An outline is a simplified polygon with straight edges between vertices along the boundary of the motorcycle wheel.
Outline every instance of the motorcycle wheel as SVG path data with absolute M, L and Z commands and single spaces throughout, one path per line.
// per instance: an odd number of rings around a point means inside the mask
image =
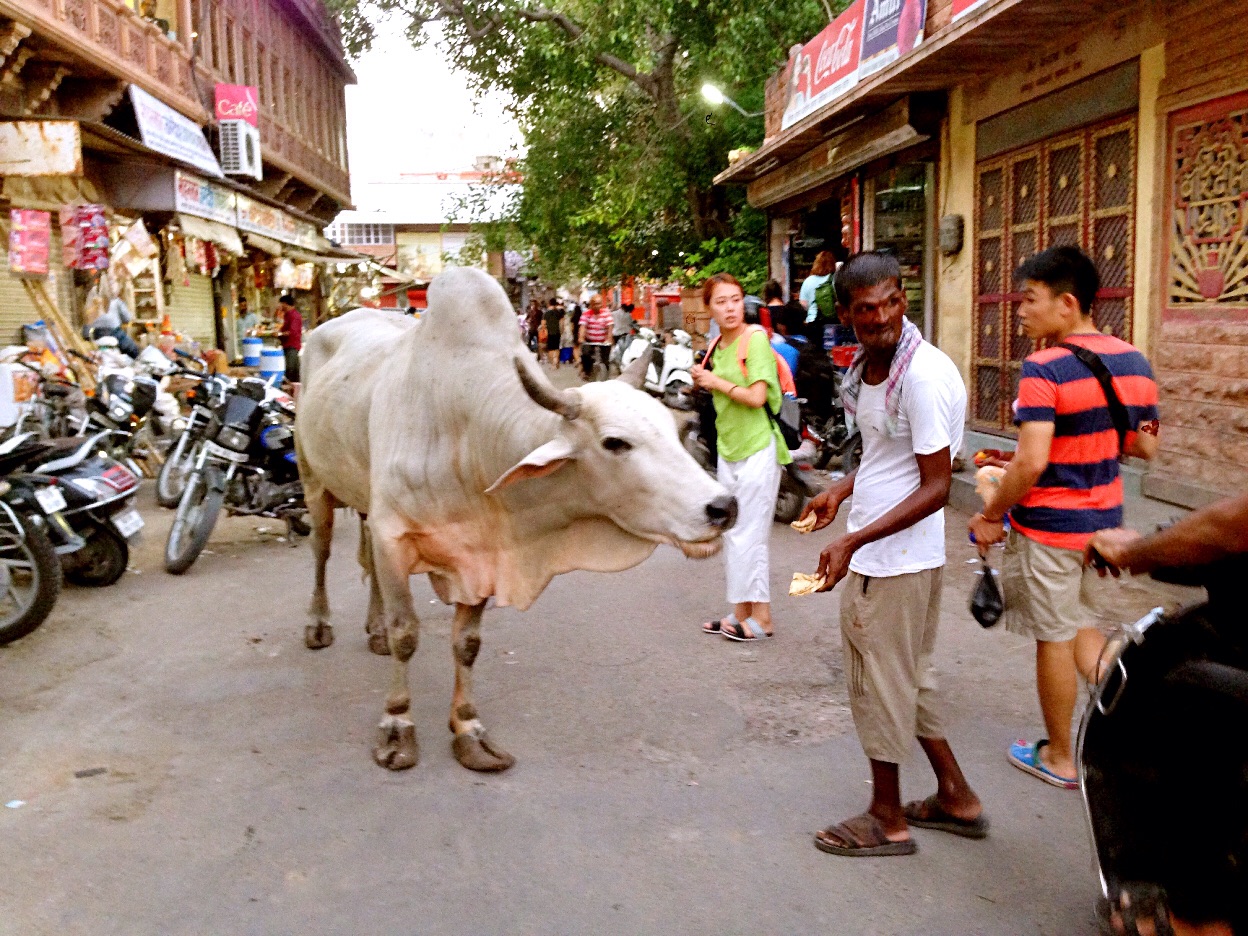
M 94 524 L 85 531 L 83 548 L 63 558 L 64 578 L 73 584 L 86 587 L 106 587 L 118 581 L 127 570 L 129 558 L 128 542 L 110 526 Z
M 224 492 L 211 489 L 204 474 L 198 472 L 191 475 L 178 506 L 165 548 L 165 569 L 169 574 L 181 575 L 190 568 L 206 545 L 213 530 L 224 499 Z
M 32 632 L 45 620 L 55 604 L 62 585 L 62 573 L 60 561 L 44 530 L 26 517 L 21 517 L 24 537 L 20 538 L 7 524 L 0 528 L 0 644 L 10 643 Z
M 780 484 L 773 518 L 775 522 L 787 524 L 796 520 L 800 515 L 805 503 L 805 495 L 789 477 L 787 472 L 782 471 Z
M 174 449 L 161 467 L 157 478 L 156 491 L 157 502 L 161 507 L 173 509 L 177 507 L 185 490 L 187 479 L 197 459 L 197 446 L 191 446 L 188 452 L 186 437 L 184 434 L 178 441 Z
M 840 469 L 847 475 L 854 471 L 859 465 L 861 460 L 863 447 L 861 435 L 857 432 L 843 451 Z

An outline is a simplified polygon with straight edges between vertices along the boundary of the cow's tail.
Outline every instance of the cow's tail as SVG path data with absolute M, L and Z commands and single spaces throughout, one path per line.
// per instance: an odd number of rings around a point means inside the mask
M 374 576 L 374 568 L 371 535 L 365 514 L 360 514 L 360 533 L 357 560 L 361 570 L 361 579 L 367 585 Z

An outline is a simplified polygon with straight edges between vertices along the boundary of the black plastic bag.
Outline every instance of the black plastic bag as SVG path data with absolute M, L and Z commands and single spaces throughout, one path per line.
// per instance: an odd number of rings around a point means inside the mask
M 973 591 L 970 602 L 970 613 L 983 628 L 990 628 L 996 624 L 1004 611 L 1004 602 L 994 572 L 985 559 L 981 559 L 982 573 Z

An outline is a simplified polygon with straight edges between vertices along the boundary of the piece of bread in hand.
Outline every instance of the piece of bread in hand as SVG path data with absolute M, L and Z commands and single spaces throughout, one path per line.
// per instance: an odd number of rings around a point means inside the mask
M 793 529 L 803 534 L 808 533 L 813 531 L 815 525 L 818 521 L 817 515 L 813 511 L 804 518 L 795 521 L 790 524 Z
M 795 572 L 789 590 L 789 596 L 801 596 L 815 593 L 824 586 L 826 579 L 818 574 L 811 574 Z

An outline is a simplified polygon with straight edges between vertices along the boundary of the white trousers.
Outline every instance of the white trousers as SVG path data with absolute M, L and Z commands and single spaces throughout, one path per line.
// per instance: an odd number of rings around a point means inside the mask
M 769 542 L 782 467 L 777 463 L 774 439 L 767 448 L 741 461 L 732 462 L 720 457 L 717 470 L 717 478 L 738 501 L 738 517 L 735 525 L 724 536 L 724 554 L 727 585 L 727 601 L 731 604 L 769 601 Z

